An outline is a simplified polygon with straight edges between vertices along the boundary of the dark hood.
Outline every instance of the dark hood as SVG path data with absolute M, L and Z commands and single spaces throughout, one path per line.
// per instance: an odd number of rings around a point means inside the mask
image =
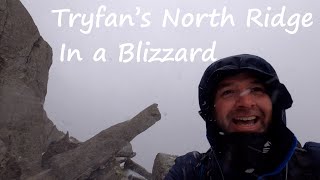
M 199 113 L 206 123 L 207 133 L 207 137 L 213 151 L 214 156 L 217 157 L 217 162 L 222 162 L 220 171 L 226 179 L 256 179 L 256 175 L 243 173 L 249 168 L 254 168 L 255 174 L 265 177 L 280 173 L 285 167 L 292 155 L 297 144 L 297 140 L 292 132 L 286 126 L 286 121 L 285 110 L 291 107 L 293 102 L 290 94 L 284 85 L 280 81 L 273 67 L 265 60 L 257 56 L 247 54 L 243 54 L 225 58 L 212 63 L 205 71 L 199 85 L 199 101 L 200 109 Z M 234 75 L 241 72 L 249 72 L 253 74 L 265 84 L 267 92 L 271 98 L 273 108 L 271 123 L 266 132 L 262 133 L 225 133 L 221 128 L 217 126 L 216 122 L 212 115 L 213 96 L 219 82 L 227 76 Z
M 214 145 L 215 137 L 221 130 L 216 125 L 212 116 L 212 97 L 217 86 L 220 81 L 227 76 L 228 76 L 242 72 L 250 72 L 255 74 L 257 78 L 266 84 L 268 92 L 272 100 L 273 106 L 273 124 L 281 124 L 286 125 L 285 110 L 286 109 L 290 108 L 293 102 L 290 94 L 285 86 L 280 82 L 277 74 L 273 67 L 265 60 L 260 57 L 254 55 L 246 54 L 242 54 L 221 59 L 213 63 L 207 68 L 202 77 L 201 81 L 199 85 L 199 101 L 200 109 L 199 113 L 206 122 L 207 126 L 207 137 L 211 146 Z M 282 121 L 280 123 L 275 121 Z

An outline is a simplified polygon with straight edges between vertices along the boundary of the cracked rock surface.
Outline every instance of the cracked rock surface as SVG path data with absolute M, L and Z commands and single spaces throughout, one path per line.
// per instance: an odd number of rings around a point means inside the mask
M 41 157 L 42 152 L 44 152 L 51 141 L 56 140 L 64 134 L 57 130 L 53 123 L 48 118 L 43 108 L 45 97 L 47 90 L 48 74 L 51 63 L 52 50 L 48 44 L 40 35 L 32 19 L 19 0 L 0 0 L 0 139 L 4 144 L 7 150 L 8 157 L 13 157 L 11 160 L 11 165 L 17 167 L 12 169 L 21 169 L 23 179 L 23 177 L 37 173 L 40 167 Z
M 169 171 L 169 169 L 174 165 L 176 157 L 178 156 L 168 154 L 160 153 L 158 153 L 154 161 L 152 172 L 152 178 L 150 179 L 156 180 L 160 179 L 164 179 L 166 175 Z

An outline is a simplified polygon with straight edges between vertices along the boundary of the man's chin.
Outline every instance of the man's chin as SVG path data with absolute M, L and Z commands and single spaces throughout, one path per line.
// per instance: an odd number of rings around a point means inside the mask
M 233 142 L 233 144 L 243 143 L 243 145 L 251 144 L 252 143 L 258 140 L 259 142 L 261 139 L 265 139 L 269 136 L 265 133 L 253 132 L 230 132 L 232 133 L 228 133 L 221 137 L 224 139 L 224 142 Z
M 253 134 L 251 135 L 258 134 L 256 135 L 261 134 L 265 134 L 265 131 L 261 131 L 251 130 L 240 130 L 238 131 L 232 131 L 224 133 L 226 134 L 238 134 L 240 135 Z

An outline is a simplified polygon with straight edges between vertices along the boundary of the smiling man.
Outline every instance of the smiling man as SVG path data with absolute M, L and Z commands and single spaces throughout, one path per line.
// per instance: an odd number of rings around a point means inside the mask
M 227 77 L 221 81 L 218 85 L 217 90 L 213 95 L 214 99 L 214 105 L 213 112 L 214 116 L 217 120 L 217 124 L 226 132 L 265 132 L 271 121 L 272 111 L 272 103 L 270 98 L 265 89 L 264 84 L 258 81 L 253 74 L 247 73 L 241 73 L 230 77 Z
M 211 146 L 207 153 L 192 152 L 177 158 L 174 165 L 165 178 L 166 180 L 177 179 L 195 179 L 228 180 L 243 179 L 247 180 L 254 179 L 298 180 L 309 179 L 320 179 L 320 147 L 318 143 L 309 142 L 302 148 L 293 133 L 286 127 L 285 110 L 291 107 L 293 101 L 290 94 L 284 85 L 280 82 L 276 73 L 272 66 L 265 60 L 257 56 L 245 54 L 225 58 L 215 62 L 208 67 L 204 73 L 199 86 L 199 101 L 200 109 L 199 113 L 206 123 L 207 133 L 207 138 Z

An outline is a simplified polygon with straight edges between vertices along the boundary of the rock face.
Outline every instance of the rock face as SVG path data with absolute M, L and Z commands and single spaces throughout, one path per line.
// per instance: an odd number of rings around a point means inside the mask
M 68 134 L 59 131 L 47 116 L 43 106 L 47 90 L 48 74 L 52 61 L 52 51 L 49 45 L 40 35 L 36 26 L 28 13 L 19 0 L 0 0 L 0 179 L 67 179 L 152 179 L 152 174 L 130 159 L 135 156 L 130 141 L 138 135 L 160 120 L 161 116 L 156 103 L 150 106 L 130 120 L 120 123 L 102 131 L 90 139 L 84 142 L 79 142 L 75 139 L 71 139 Z
M 173 166 L 175 162 L 174 162 L 177 157 L 178 156 L 161 153 L 158 153 L 154 161 L 152 172 L 152 178 L 153 180 L 157 180 L 164 179 L 165 175 L 169 172 L 169 169 Z
M 131 140 L 139 134 L 160 120 L 161 116 L 156 104 L 153 104 L 130 120 L 115 125 L 97 134 L 97 135 L 83 143 L 76 148 L 57 155 L 51 158 L 50 169 L 42 178 L 47 179 L 91 179 L 92 176 L 96 176 L 97 170 L 102 169 L 106 172 L 110 172 L 116 165 L 118 163 L 116 157 L 119 157 L 117 153 L 124 154 L 123 149 L 129 145 Z M 105 180 L 110 178 L 104 177 Z M 131 152 L 126 154 L 132 154 Z
M 17 163 L 17 160 L 8 153 L 7 148 L 6 148 L 4 143 L 0 140 L 0 179 L 18 179 L 21 175 L 21 169 Z
M 130 159 L 129 159 L 125 162 L 124 167 L 125 169 L 132 170 L 135 172 L 136 172 L 141 175 L 147 179 L 151 179 L 152 176 L 151 173 L 148 172 L 145 168 L 141 167 L 141 166 Z
M 67 133 L 63 138 L 57 141 L 54 141 L 50 143 L 45 153 L 43 153 L 42 158 L 41 166 L 44 168 L 48 168 L 50 167 L 49 162 L 50 164 L 50 158 L 58 154 L 60 154 L 73 149 L 79 146 L 80 143 L 71 142 L 69 137 L 69 133 Z
M 40 166 L 42 152 L 44 152 L 51 141 L 56 140 L 64 134 L 58 131 L 54 125 L 47 117 L 43 107 L 44 99 L 45 99 L 49 68 L 52 61 L 52 52 L 50 47 L 41 37 L 31 17 L 21 3 L 17 0 L 0 0 L 0 139 L 3 143 L 9 157 L 11 166 L 15 163 L 15 169 L 21 169 L 22 174 L 22 178 L 35 173 L 39 170 Z

